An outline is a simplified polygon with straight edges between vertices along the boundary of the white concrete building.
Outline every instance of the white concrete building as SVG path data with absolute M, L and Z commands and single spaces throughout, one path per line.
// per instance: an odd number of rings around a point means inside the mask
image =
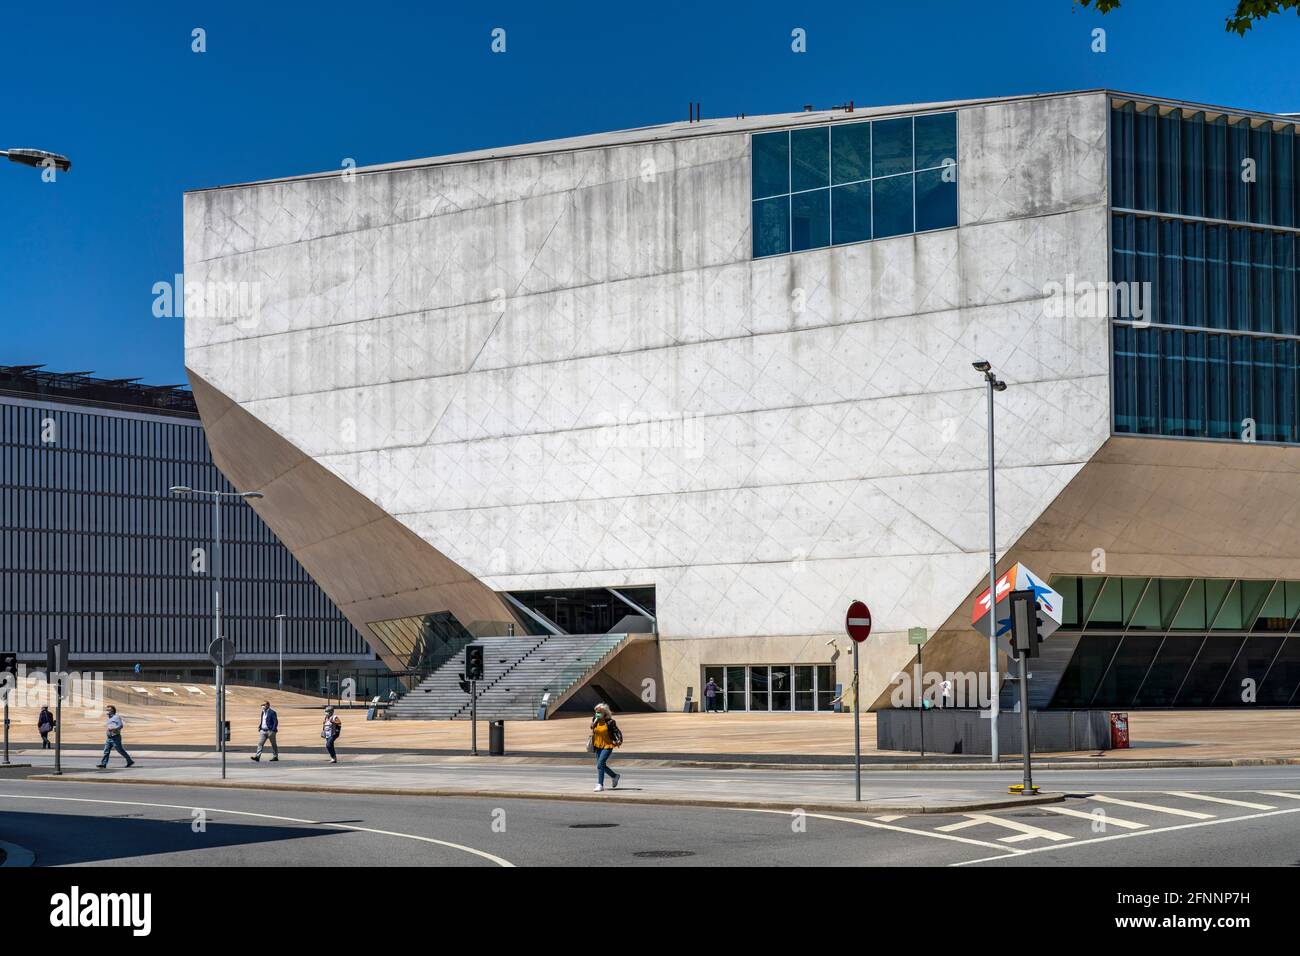
M 986 644 L 969 627 L 971 601 L 988 575 L 985 386 L 970 363 L 986 358 L 1010 388 L 997 396 L 998 543 L 1002 567 L 1021 558 L 1041 575 L 1092 574 L 1095 549 L 1110 552 L 1109 574 L 1160 574 L 1160 548 L 1124 548 L 1116 528 L 1043 521 L 1104 445 L 1109 461 L 1181 443 L 1113 437 L 1111 321 L 1102 309 L 1050 307 L 1053 283 L 1106 283 L 1112 276 L 1110 131 L 1120 94 L 1095 92 L 706 120 L 193 192 L 185 196 L 186 361 L 217 461 L 236 485 L 265 491 L 256 509 L 393 667 L 417 666 L 388 623 L 439 614 L 478 634 L 583 620 L 581 589 L 615 589 L 654 612 L 656 651 L 612 677 L 637 694 L 653 678 L 656 706 L 675 709 L 711 675 L 729 687 L 728 705 L 784 709 L 828 706 L 831 681 L 848 678 L 844 612 L 855 597 L 871 604 L 876 629 L 864 657 L 868 703 L 912 657 L 905 631 L 919 625 L 937 636 L 935 663 L 979 668 Z M 1254 451 L 1293 466 L 1292 450 L 1258 447 Z M 1169 567 L 1193 574 L 1190 557 Z

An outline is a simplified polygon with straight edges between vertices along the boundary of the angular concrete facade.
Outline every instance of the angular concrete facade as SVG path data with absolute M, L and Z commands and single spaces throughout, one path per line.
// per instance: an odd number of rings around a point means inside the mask
M 1044 316 L 1045 286 L 1109 278 L 1108 94 L 1093 93 L 708 121 L 187 194 L 185 202 L 186 356 L 205 419 L 230 405 L 284 441 L 283 469 L 259 463 L 237 429 L 211 429 L 217 461 L 271 489 L 257 510 L 287 543 L 304 542 L 330 596 L 358 623 L 443 610 L 492 619 L 490 591 L 653 585 L 656 589 L 661 705 L 675 708 L 708 664 L 833 663 L 846 678 L 848 655 L 833 650 L 850 599 L 869 601 L 877 628 L 866 657 L 865 696 L 872 699 L 910 658 L 906 628 L 951 629 L 987 572 L 985 388 L 970 362 L 987 358 L 1013 387 L 998 397 L 999 551 L 1017 543 L 1111 438 L 1108 319 Z M 959 228 L 757 259 L 751 255 L 750 140 L 755 131 L 956 109 L 960 176 Z M 402 562 L 424 565 L 409 576 L 370 573 L 389 559 L 382 539 L 331 548 L 333 509 L 275 482 L 306 460 L 317 466 L 414 542 Z M 460 597 L 435 594 L 440 574 L 466 576 Z M 240 287 L 257 308 L 230 311 L 216 301 Z

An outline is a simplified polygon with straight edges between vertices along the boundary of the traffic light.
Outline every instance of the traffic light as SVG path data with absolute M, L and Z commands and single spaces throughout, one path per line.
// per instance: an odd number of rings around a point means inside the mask
M 476 644 L 466 645 L 465 672 L 465 679 L 471 681 L 482 680 L 484 675 L 484 646 Z
M 1039 646 L 1042 640 L 1041 633 L 1043 621 L 1039 613 L 1041 609 L 1033 589 L 1011 591 L 1010 600 L 1012 633 L 1010 642 L 1012 648 L 1017 654 L 1024 653 L 1026 657 L 1039 657 Z
M 17 677 L 18 669 L 18 659 L 16 653 L 4 653 L 0 655 L 0 672 L 6 672 Z

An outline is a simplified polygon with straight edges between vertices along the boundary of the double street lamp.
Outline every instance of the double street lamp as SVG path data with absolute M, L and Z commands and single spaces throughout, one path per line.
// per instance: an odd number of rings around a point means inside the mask
M 210 566 L 214 583 L 214 640 L 222 638 L 221 617 L 221 568 L 220 559 L 221 537 L 221 506 L 223 499 L 230 498 L 243 499 L 259 499 L 265 496 L 260 492 L 230 492 L 219 490 L 201 490 L 182 485 L 170 487 L 170 493 L 176 495 L 207 495 L 213 499 L 213 552 L 211 557 Z M 224 762 L 224 680 L 220 680 L 218 690 L 218 702 L 217 735 L 218 747 L 222 752 Z
M 996 569 L 997 555 L 995 513 L 995 490 L 994 393 L 1004 391 L 1008 386 L 993 373 L 991 363 L 985 360 L 972 363 L 975 370 L 983 374 L 987 388 L 988 481 L 989 569 L 989 612 L 988 616 L 990 720 L 991 740 L 991 762 L 997 764 L 1000 758 L 998 729 L 999 709 L 999 676 L 997 667 L 996 618 Z

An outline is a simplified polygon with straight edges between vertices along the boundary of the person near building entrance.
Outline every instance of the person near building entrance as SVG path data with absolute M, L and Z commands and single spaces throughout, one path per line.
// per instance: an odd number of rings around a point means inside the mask
M 617 789 L 621 781 L 621 775 L 608 766 L 608 762 L 615 748 L 622 744 L 623 736 L 612 716 L 611 708 L 605 703 L 596 704 L 594 716 L 591 723 L 591 734 L 589 748 L 596 753 L 597 783 L 594 792 L 603 791 L 606 773 L 612 778 L 612 789 Z
M 102 760 L 98 765 L 100 769 L 106 769 L 112 750 L 116 749 L 126 760 L 126 767 L 131 768 L 135 763 L 122 744 L 121 737 L 125 721 L 118 715 L 114 706 L 110 705 L 106 709 L 106 741 L 104 746 Z
M 265 748 L 266 742 L 270 741 L 273 755 L 270 762 L 278 762 L 278 747 L 277 743 L 278 717 L 268 701 L 264 701 L 259 722 L 259 734 L 257 752 L 250 758 L 255 762 L 259 761 Z
M 711 676 L 707 681 L 704 690 L 706 709 L 707 712 L 719 712 L 720 688 Z

